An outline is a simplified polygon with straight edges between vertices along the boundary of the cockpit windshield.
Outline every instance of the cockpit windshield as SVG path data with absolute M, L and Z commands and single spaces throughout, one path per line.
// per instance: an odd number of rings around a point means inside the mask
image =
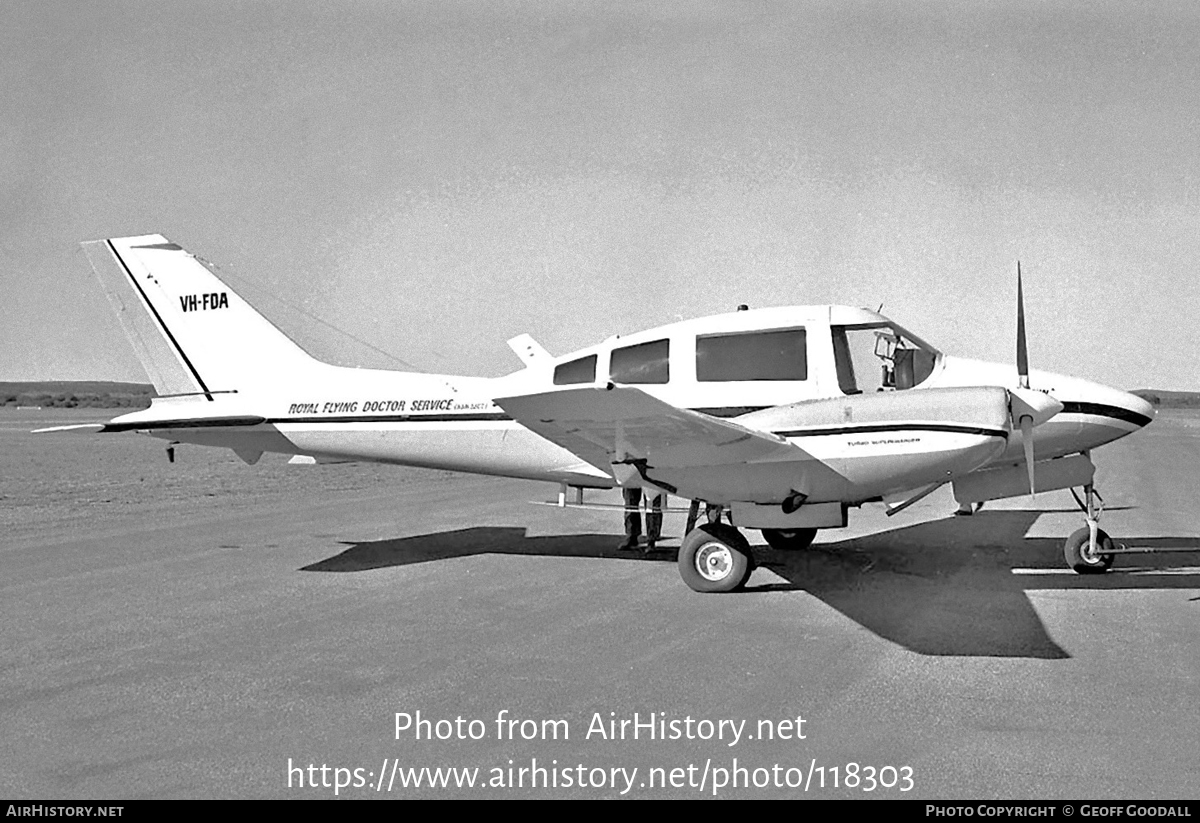
M 901 328 L 889 323 L 873 323 L 869 324 L 832 326 L 832 335 L 839 386 L 846 395 L 908 389 L 920 384 L 930 376 L 937 362 L 938 351 Z

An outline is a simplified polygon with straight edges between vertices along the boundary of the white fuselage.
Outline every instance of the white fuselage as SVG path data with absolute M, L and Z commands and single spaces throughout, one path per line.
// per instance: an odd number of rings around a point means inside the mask
M 202 414 L 224 423 L 171 427 L 169 420 L 196 419 L 195 398 L 157 400 L 151 408 L 113 420 L 116 430 L 141 430 L 170 440 L 235 448 L 243 456 L 270 451 L 333 459 L 365 460 L 540 480 L 589 487 L 610 487 L 618 482 L 611 467 L 590 463 L 512 420 L 494 399 L 580 386 L 630 385 L 677 407 L 731 419 L 753 429 L 770 432 L 800 446 L 807 457 L 778 466 L 722 467 L 705 483 L 705 466 L 696 467 L 679 493 L 724 503 L 736 499 L 771 501 L 774 489 L 809 482 L 817 497 L 851 503 L 983 467 L 1021 461 L 1023 447 L 1019 431 L 1005 431 L 993 414 L 966 407 L 947 427 L 944 407 L 934 426 L 919 401 L 927 390 L 977 386 L 1016 387 L 1014 366 L 945 356 L 908 334 L 893 358 L 871 363 L 870 353 L 850 352 L 846 339 L 873 334 L 877 349 L 903 332 L 883 316 L 862 309 L 824 306 L 763 309 L 690 320 L 609 340 L 566 356 L 538 361 L 507 377 L 489 379 L 341 368 L 315 362 L 300 373 L 275 373 L 203 403 Z M 1154 416 L 1149 404 L 1132 394 L 1068 376 L 1032 371 L 1030 388 L 1051 393 L 1064 409 L 1035 430 L 1035 456 L 1038 461 L 1088 451 L 1137 430 Z M 912 396 L 907 420 L 920 436 L 891 436 L 881 425 L 868 426 L 839 418 L 836 398 L 857 397 L 856 406 L 870 407 L 869 396 L 895 393 Z M 725 341 L 773 332 L 780 335 L 763 357 L 726 362 Z M 789 346 L 791 361 L 771 364 L 781 346 Z M 748 361 L 750 380 L 733 370 Z M 883 385 L 871 386 L 881 366 Z M 805 402 L 826 399 L 825 406 L 804 406 Z

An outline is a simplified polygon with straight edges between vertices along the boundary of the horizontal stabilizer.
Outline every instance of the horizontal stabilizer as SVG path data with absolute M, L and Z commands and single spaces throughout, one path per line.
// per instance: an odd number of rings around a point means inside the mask
M 42 433 L 89 430 L 98 431 L 104 428 L 106 424 L 102 423 L 87 423 L 85 424 L 76 424 L 50 427 L 33 430 L 30 433 Z

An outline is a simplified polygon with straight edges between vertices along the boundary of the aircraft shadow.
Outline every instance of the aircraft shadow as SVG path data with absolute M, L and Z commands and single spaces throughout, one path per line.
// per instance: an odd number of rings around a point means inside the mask
M 1041 512 L 1005 510 L 922 523 L 788 553 L 756 545 L 757 562 L 785 582 L 762 583 L 758 572 L 743 593 L 807 592 L 879 636 L 920 654 L 1064 659 L 1071 656 L 1050 638 L 1026 593 L 1033 589 L 1200 589 L 1200 574 L 1184 570 L 1166 574 L 1172 567 L 1196 562 L 1170 551 L 1200 551 L 1200 538 L 1121 538 L 1126 545 L 1155 548 L 1166 553 L 1118 556 L 1114 569 L 1105 575 L 1075 575 L 1064 567 L 1060 539 L 1024 537 Z M 528 537 L 522 527 L 477 527 L 402 538 L 348 544 L 342 553 L 302 568 L 306 571 L 356 572 L 486 553 L 517 555 L 599 558 L 675 562 L 674 548 L 648 556 L 616 551 L 618 536 L 593 534 Z
M 1061 538 L 1025 538 L 1041 511 L 980 512 L 970 518 L 947 518 L 833 543 L 817 544 L 802 552 L 761 551 L 758 562 L 789 582 L 747 587 L 747 592 L 803 589 L 872 631 L 917 652 L 934 655 L 1008 656 L 1056 659 L 1070 656 L 1049 637 L 1026 593 L 1031 590 L 1200 588 L 1200 573 L 1145 574 L 1191 561 L 1180 555 L 1144 554 L 1118 556 L 1113 570 L 1103 575 L 1076 575 L 1065 567 Z M 1125 545 L 1179 551 L 1200 551 L 1200 538 L 1122 538 Z

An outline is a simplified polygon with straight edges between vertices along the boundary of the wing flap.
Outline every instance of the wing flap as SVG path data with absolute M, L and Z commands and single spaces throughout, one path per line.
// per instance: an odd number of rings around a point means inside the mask
M 495 399 L 496 403 L 521 424 L 608 472 L 610 464 L 644 461 L 650 466 L 660 468 L 739 464 L 774 459 L 785 453 L 795 458 L 803 457 L 803 451 L 776 435 L 744 427 L 734 422 L 673 406 L 633 387 L 617 387 L 609 389 L 581 388 Z

